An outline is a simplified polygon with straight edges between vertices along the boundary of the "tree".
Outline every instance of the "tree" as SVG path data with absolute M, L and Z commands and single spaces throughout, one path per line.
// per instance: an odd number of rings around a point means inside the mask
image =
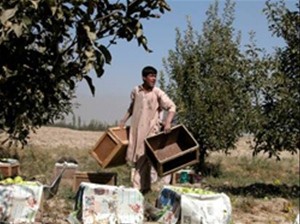
M 178 108 L 179 121 L 187 125 L 199 143 L 200 147 L 200 169 L 203 168 L 206 152 L 217 150 L 223 150 L 227 152 L 231 149 L 238 138 L 245 133 L 251 134 L 254 138 L 253 155 L 263 152 L 280 159 L 280 153 L 285 150 L 296 154 L 300 144 L 299 124 L 300 116 L 300 50 L 299 46 L 300 38 L 300 25 L 299 4 L 296 5 L 299 12 L 287 9 L 283 0 L 277 3 L 266 1 L 265 12 L 269 20 L 270 28 L 274 35 L 284 38 L 286 46 L 277 49 L 276 54 L 269 54 L 262 48 L 257 47 L 255 40 L 255 33 L 250 32 L 250 43 L 245 46 L 245 52 L 241 51 L 239 36 L 234 41 L 233 36 L 234 5 L 231 1 L 227 0 L 225 6 L 222 20 L 218 14 L 218 1 L 207 10 L 207 19 L 204 24 L 202 34 L 195 32 L 189 20 L 187 28 L 183 35 L 177 30 L 175 51 L 170 49 L 168 59 L 164 60 L 165 70 L 169 78 L 168 92 L 174 98 Z
M 300 39 L 300 16 L 299 12 L 300 8 L 299 3 L 296 3 L 297 10 L 292 11 L 287 8 L 284 1 L 273 2 L 267 1 L 264 11 L 269 21 L 269 30 L 275 35 L 284 39 L 286 46 L 277 49 L 276 54 L 272 60 L 273 62 L 269 68 L 268 73 L 268 81 L 261 89 L 261 101 L 259 105 L 259 117 L 257 126 L 253 131 L 255 139 L 254 155 L 262 151 L 268 153 L 270 157 L 275 156 L 279 159 L 281 151 L 288 151 L 295 154 L 300 148 L 300 59 L 300 49 L 299 45 Z
M 200 169 L 203 168 L 205 157 L 208 151 L 223 150 L 227 153 L 229 149 L 234 148 L 234 144 L 244 130 L 244 108 L 249 105 L 250 99 L 242 87 L 243 83 L 243 56 L 240 51 L 240 36 L 234 37 L 234 30 L 233 26 L 234 16 L 234 3 L 229 0 L 227 0 L 222 17 L 217 14 L 219 10 L 217 1 L 211 5 L 207 12 L 207 19 L 204 23 L 203 27 L 202 34 L 197 33 L 193 28 L 189 19 L 187 29 L 182 36 L 179 30 L 177 30 L 176 39 L 176 50 L 169 50 L 169 56 L 164 62 L 165 70 L 168 75 L 169 79 L 168 91 L 178 106 L 178 120 L 182 123 L 186 125 L 199 143 L 200 147 Z
M 76 118 L 75 114 L 73 114 L 72 119 L 72 125 L 75 129 L 76 127 Z
M 80 129 L 82 125 L 81 118 L 82 117 L 78 116 L 78 120 L 76 121 L 78 121 L 77 125 L 79 129 Z
M 95 70 L 98 78 L 104 74 L 104 65 L 111 62 L 112 57 L 108 49 L 112 44 L 116 44 L 118 39 L 124 39 L 128 41 L 137 40 L 138 44 L 143 46 L 146 51 L 151 51 L 148 47 L 141 20 L 146 19 L 156 18 L 170 8 L 164 0 L 129 0 L 125 1 L 91 0 L 5 0 L 0 2 L 0 111 L 0 129 L 9 134 L 9 139 L 21 140 L 22 144 L 26 144 L 26 139 L 30 131 L 55 120 L 60 118 L 71 111 L 71 101 L 74 97 L 76 83 L 82 80 L 86 80 L 93 95 L 95 91 L 90 73 L 91 70 Z

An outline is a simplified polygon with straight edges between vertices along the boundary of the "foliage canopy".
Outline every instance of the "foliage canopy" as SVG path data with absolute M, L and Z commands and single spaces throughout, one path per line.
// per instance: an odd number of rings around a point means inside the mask
M 227 1 L 222 18 L 218 14 L 219 8 L 218 1 L 211 5 L 207 12 L 207 19 L 203 25 L 202 35 L 194 30 L 189 19 L 187 27 L 182 36 L 179 30 L 177 30 L 176 43 L 176 50 L 169 50 L 169 56 L 164 65 L 170 80 L 169 91 L 178 106 L 178 117 L 180 121 L 187 125 L 199 143 L 200 147 L 200 164 L 204 162 L 204 157 L 208 151 L 224 149 L 227 153 L 228 149 L 234 147 L 234 143 L 238 138 L 243 130 L 243 109 L 248 103 L 248 97 L 241 87 L 242 85 L 243 63 L 237 63 L 243 59 L 240 50 L 240 39 L 239 34 L 235 39 L 233 26 L 234 16 L 234 3 Z
M 175 49 L 169 51 L 168 59 L 164 59 L 165 73 L 161 72 L 163 81 L 166 73 L 169 79 L 166 89 L 178 105 L 178 120 L 187 125 L 199 143 L 200 147 L 200 167 L 204 164 L 205 155 L 210 151 L 221 150 L 227 152 L 234 147 L 237 139 L 245 133 L 250 134 L 254 137 L 254 155 L 261 151 L 265 152 L 280 159 L 280 151 L 287 150 L 294 154 L 299 148 L 300 137 L 299 132 L 300 109 L 299 98 L 300 81 L 299 74 L 299 25 L 299 13 L 289 11 L 285 6 L 284 1 L 274 4 L 267 1 L 265 11 L 269 22 L 271 31 L 279 37 L 283 37 L 287 44 L 285 48 L 279 48 L 275 55 L 267 54 L 265 50 L 256 46 L 254 33 L 250 31 L 250 43 L 246 45 L 243 52 L 240 43 L 240 33 L 235 34 L 233 25 L 234 19 L 234 9 L 235 5 L 233 1 L 227 0 L 222 15 L 219 15 L 219 5 L 217 0 L 207 11 L 207 18 L 203 25 L 202 33 L 195 31 L 188 19 L 187 27 L 184 32 L 177 31 Z
M 286 150 L 296 154 L 300 147 L 300 60 L 300 49 L 299 45 L 300 39 L 300 16 L 299 12 L 300 8 L 299 2 L 295 4 L 297 10 L 292 11 L 287 8 L 283 0 L 277 2 L 267 1 L 264 11 L 267 16 L 269 23 L 269 28 L 272 34 L 283 39 L 286 46 L 277 49 L 276 54 L 272 59 L 272 64 L 269 69 L 270 73 L 268 77 L 268 83 L 262 88 L 263 101 L 260 105 L 260 123 L 255 130 L 251 130 L 254 134 L 256 143 L 254 152 L 255 154 L 261 151 L 268 152 L 270 156 L 275 155 L 279 160 L 280 156 L 280 152 Z
M 5 0 L 0 2 L 0 111 L 0 130 L 8 133 L 11 139 L 16 139 L 25 144 L 29 131 L 60 118 L 71 111 L 71 101 L 74 97 L 74 92 L 77 81 L 86 80 L 93 95 L 95 91 L 89 71 L 94 70 L 99 78 L 104 74 L 104 65 L 111 63 L 112 57 L 108 49 L 111 44 L 116 44 L 118 39 L 124 39 L 128 41 L 137 40 L 138 44 L 144 47 L 146 51 L 151 51 L 147 45 L 147 39 L 143 33 L 143 28 L 141 20 L 146 19 L 157 18 L 170 8 L 164 0 L 131 0 L 125 1 L 93 0 Z

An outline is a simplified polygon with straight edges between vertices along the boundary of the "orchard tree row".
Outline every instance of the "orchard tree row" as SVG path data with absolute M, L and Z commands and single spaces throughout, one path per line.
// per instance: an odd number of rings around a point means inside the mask
M 74 113 L 70 122 L 68 119 L 64 118 L 53 123 L 49 124 L 49 126 L 54 127 L 67 128 L 76 130 L 89 131 L 106 131 L 109 127 L 116 126 L 117 124 L 117 122 L 114 123 L 114 125 L 109 125 L 108 123 L 99 121 L 95 119 L 92 119 L 88 122 L 82 121 L 81 117 L 79 116 L 76 117 Z
M 194 30 L 191 20 L 187 19 L 187 28 L 182 32 L 177 29 L 176 40 L 176 46 L 174 50 L 170 50 L 168 56 L 164 61 L 164 70 L 161 74 L 160 82 L 165 90 L 172 96 L 178 107 L 177 120 L 188 127 L 200 145 L 200 164 L 204 164 L 205 157 L 210 151 L 223 150 L 227 153 L 242 135 L 249 134 L 254 137 L 253 152 L 254 156 L 260 152 L 268 153 L 270 157 L 274 156 L 280 160 L 280 153 L 287 150 L 292 153 L 299 151 L 300 143 L 300 44 L 300 23 L 299 4 L 296 5 L 297 10 L 291 11 L 287 8 L 284 2 L 267 1 L 263 10 L 269 22 L 269 29 L 272 34 L 284 40 L 285 46 L 279 48 L 272 54 L 256 45 L 255 33 L 250 32 L 249 44 L 241 46 L 241 32 L 235 33 L 234 24 L 234 12 L 235 6 L 234 2 L 227 0 L 222 15 L 219 15 L 218 1 L 211 5 L 207 12 L 207 18 L 201 31 Z

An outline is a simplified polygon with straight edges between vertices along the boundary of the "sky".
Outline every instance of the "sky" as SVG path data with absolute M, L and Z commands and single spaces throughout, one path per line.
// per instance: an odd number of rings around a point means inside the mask
M 154 52 L 150 53 L 146 52 L 143 47 L 139 47 L 136 41 L 128 42 L 124 40 L 119 40 L 117 45 L 113 45 L 109 49 L 112 55 L 112 61 L 110 65 L 104 65 L 105 73 L 101 78 L 97 78 L 93 72 L 90 74 L 96 88 L 95 96 L 92 95 L 86 82 L 80 82 L 77 87 L 76 94 L 76 98 L 74 101 L 80 106 L 72 108 L 76 117 L 80 117 L 81 121 L 88 124 L 92 120 L 96 120 L 104 123 L 111 124 L 122 119 L 130 103 L 130 93 L 133 87 L 142 83 L 141 72 L 142 68 L 148 65 L 156 67 L 158 71 L 163 70 L 163 66 L 162 59 L 168 57 L 168 52 L 175 49 L 175 31 L 177 27 L 182 33 L 187 27 L 187 15 L 191 18 L 193 27 L 196 31 L 201 33 L 203 23 L 206 19 L 206 12 L 209 6 L 215 2 L 212 0 L 166 0 L 172 10 L 164 14 L 158 19 L 146 20 L 142 21 L 144 33 L 148 40 L 148 47 Z M 234 27 L 236 31 L 241 31 L 242 37 L 242 45 L 249 42 L 249 32 L 254 30 L 258 47 L 264 47 L 269 53 L 273 52 L 276 46 L 283 46 L 283 40 L 272 36 L 272 34 L 268 29 L 268 25 L 266 17 L 261 10 L 265 7 L 265 0 L 235 0 L 235 16 Z M 286 4 L 288 8 L 295 9 L 296 0 L 286 0 Z M 222 13 L 225 0 L 219 0 L 220 6 L 220 13 Z

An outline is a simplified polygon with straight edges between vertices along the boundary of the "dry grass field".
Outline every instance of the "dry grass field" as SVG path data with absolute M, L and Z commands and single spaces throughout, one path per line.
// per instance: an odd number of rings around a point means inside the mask
M 270 159 L 263 155 L 253 158 L 249 146 L 245 143 L 250 139 L 244 138 L 237 143 L 237 149 L 233 151 L 229 156 L 222 153 L 213 153 L 208 157 L 208 161 L 212 168 L 209 176 L 202 177 L 201 187 L 209 188 L 215 191 L 226 193 L 230 198 L 232 205 L 232 224 L 292 224 L 299 211 L 299 155 L 291 155 L 283 152 L 281 161 Z M 73 157 L 78 163 L 78 170 L 95 172 L 100 171 L 111 171 L 118 172 L 118 184 L 121 185 L 129 186 L 129 173 L 126 167 L 118 167 L 114 169 L 102 170 L 96 161 L 89 153 L 103 133 L 102 132 L 82 131 L 77 131 L 63 128 L 43 127 L 30 135 L 30 139 L 27 146 L 23 148 L 10 149 L 9 153 L 19 159 L 21 166 L 22 175 L 29 179 L 35 179 L 45 184 L 50 184 L 54 177 L 54 170 L 56 161 L 62 157 Z M 58 193 L 51 200 L 44 200 L 43 205 L 43 212 L 39 223 L 67 223 L 66 218 L 72 212 L 74 205 L 74 198 L 75 194 L 72 190 L 72 182 L 67 180 L 62 180 Z M 156 192 L 151 192 L 146 196 L 146 200 L 153 202 L 158 193 Z M 4 148 L 2 154 L 6 153 Z

